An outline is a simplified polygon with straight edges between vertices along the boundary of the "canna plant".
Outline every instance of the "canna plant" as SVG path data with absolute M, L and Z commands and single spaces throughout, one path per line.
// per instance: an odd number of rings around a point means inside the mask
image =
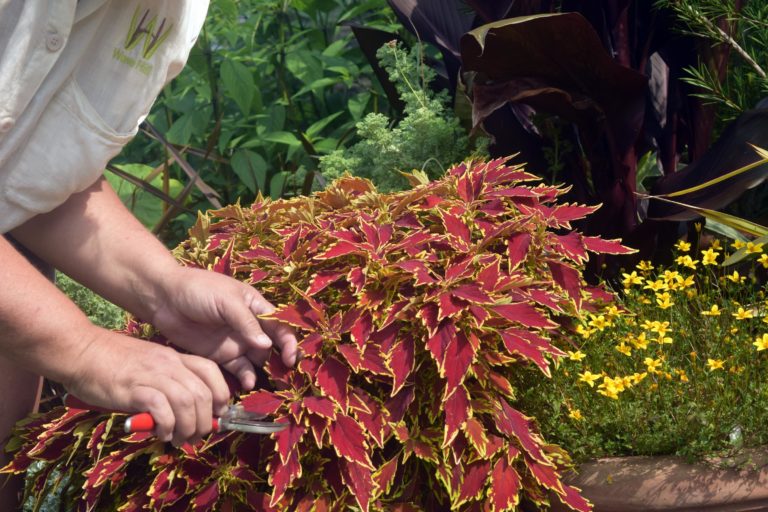
M 26 494 L 38 498 L 65 484 L 73 510 L 189 510 L 262 511 L 357 510 L 442 511 L 516 510 L 527 505 L 540 510 L 556 499 L 575 511 L 589 511 L 590 504 L 560 478 L 569 455 L 540 436 L 535 419 L 520 411 L 512 381 L 520 371 L 549 376 L 552 363 L 564 356 L 569 342 L 561 326 L 611 300 L 611 295 L 582 281 L 581 272 L 590 252 L 619 254 L 632 252 L 618 243 L 573 232 L 570 225 L 598 208 L 556 202 L 567 189 L 536 183 L 538 178 L 501 159 L 488 162 L 467 162 L 451 168 L 442 179 L 430 182 L 420 171 L 409 176 L 413 190 L 381 195 L 368 180 L 346 176 L 310 197 L 276 200 L 260 198 L 250 207 L 232 205 L 200 217 L 175 254 L 182 263 L 226 274 L 258 287 L 278 307 L 271 316 L 294 325 L 301 334 L 302 358 L 294 371 L 283 366 L 276 355 L 266 363 L 262 387 L 242 398 L 244 408 L 289 424 L 286 430 L 269 436 L 229 433 L 213 434 L 194 446 L 173 447 L 146 434 L 122 434 L 119 415 L 60 408 L 21 424 L 9 445 L 15 457 L 2 472 L 15 474 L 43 461 L 43 467 L 30 479 Z M 152 327 L 132 319 L 125 329 L 134 336 L 163 341 Z

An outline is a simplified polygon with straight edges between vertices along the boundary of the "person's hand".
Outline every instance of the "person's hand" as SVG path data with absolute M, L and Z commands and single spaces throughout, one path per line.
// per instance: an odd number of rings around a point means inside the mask
M 253 288 L 232 278 L 204 270 L 179 267 L 175 271 L 164 277 L 162 284 L 162 292 L 153 309 L 152 318 L 145 319 L 152 324 L 175 345 L 216 362 L 238 378 L 243 389 L 253 389 L 256 379 L 255 366 L 261 366 L 268 358 L 274 345 L 281 353 L 283 362 L 288 366 L 294 366 L 297 354 L 297 340 L 292 327 L 276 321 L 260 319 L 256 316 L 273 312 L 275 308 Z
M 177 446 L 185 442 L 195 442 L 212 429 L 212 416 L 225 413 L 230 396 L 228 387 L 216 363 L 198 356 L 182 354 L 169 347 L 146 341 L 136 339 L 95 327 L 83 342 L 83 347 L 75 361 L 64 384 L 68 391 L 87 403 L 111 410 L 125 412 L 150 412 L 156 423 L 155 434 L 164 441 L 171 441 Z

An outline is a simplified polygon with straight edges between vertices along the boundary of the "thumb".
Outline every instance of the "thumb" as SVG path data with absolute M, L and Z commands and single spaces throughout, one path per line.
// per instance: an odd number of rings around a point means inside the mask
M 270 349 L 273 344 L 269 336 L 265 334 L 259 321 L 251 310 L 254 309 L 261 310 L 265 306 L 258 303 L 263 302 L 268 306 L 270 310 L 274 309 L 259 293 L 254 290 L 250 290 L 241 299 L 237 299 L 235 295 L 230 296 L 221 301 L 220 306 L 220 312 L 225 322 L 245 339 L 252 346 L 249 348 L 266 349 Z

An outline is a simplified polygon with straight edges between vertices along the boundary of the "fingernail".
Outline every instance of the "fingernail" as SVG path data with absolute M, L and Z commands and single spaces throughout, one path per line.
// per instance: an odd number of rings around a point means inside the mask
M 167 435 L 163 436 L 162 441 L 167 443 L 171 441 L 173 437 L 172 434 L 165 434 Z

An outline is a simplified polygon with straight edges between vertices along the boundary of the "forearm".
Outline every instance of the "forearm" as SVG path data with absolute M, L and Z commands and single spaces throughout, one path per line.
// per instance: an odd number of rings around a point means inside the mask
M 91 324 L 82 312 L 45 278 L 22 256 L 4 238 L 0 237 L 0 282 L 4 283 L 0 289 L 0 349 L 4 357 L 24 368 L 68 385 L 74 377 L 78 360 L 97 337 L 98 329 Z
M 68 201 L 53 211 L 36 217 L 12 231 L 14 237 L 43 259 L 106 298 L 142 318 L 150 318 L 157 306 L 158 294 L 156 288 L 178 265 L 165 247 L 132 216 L 105 180 L 101 179 L 88 189 L 70 197 Z

